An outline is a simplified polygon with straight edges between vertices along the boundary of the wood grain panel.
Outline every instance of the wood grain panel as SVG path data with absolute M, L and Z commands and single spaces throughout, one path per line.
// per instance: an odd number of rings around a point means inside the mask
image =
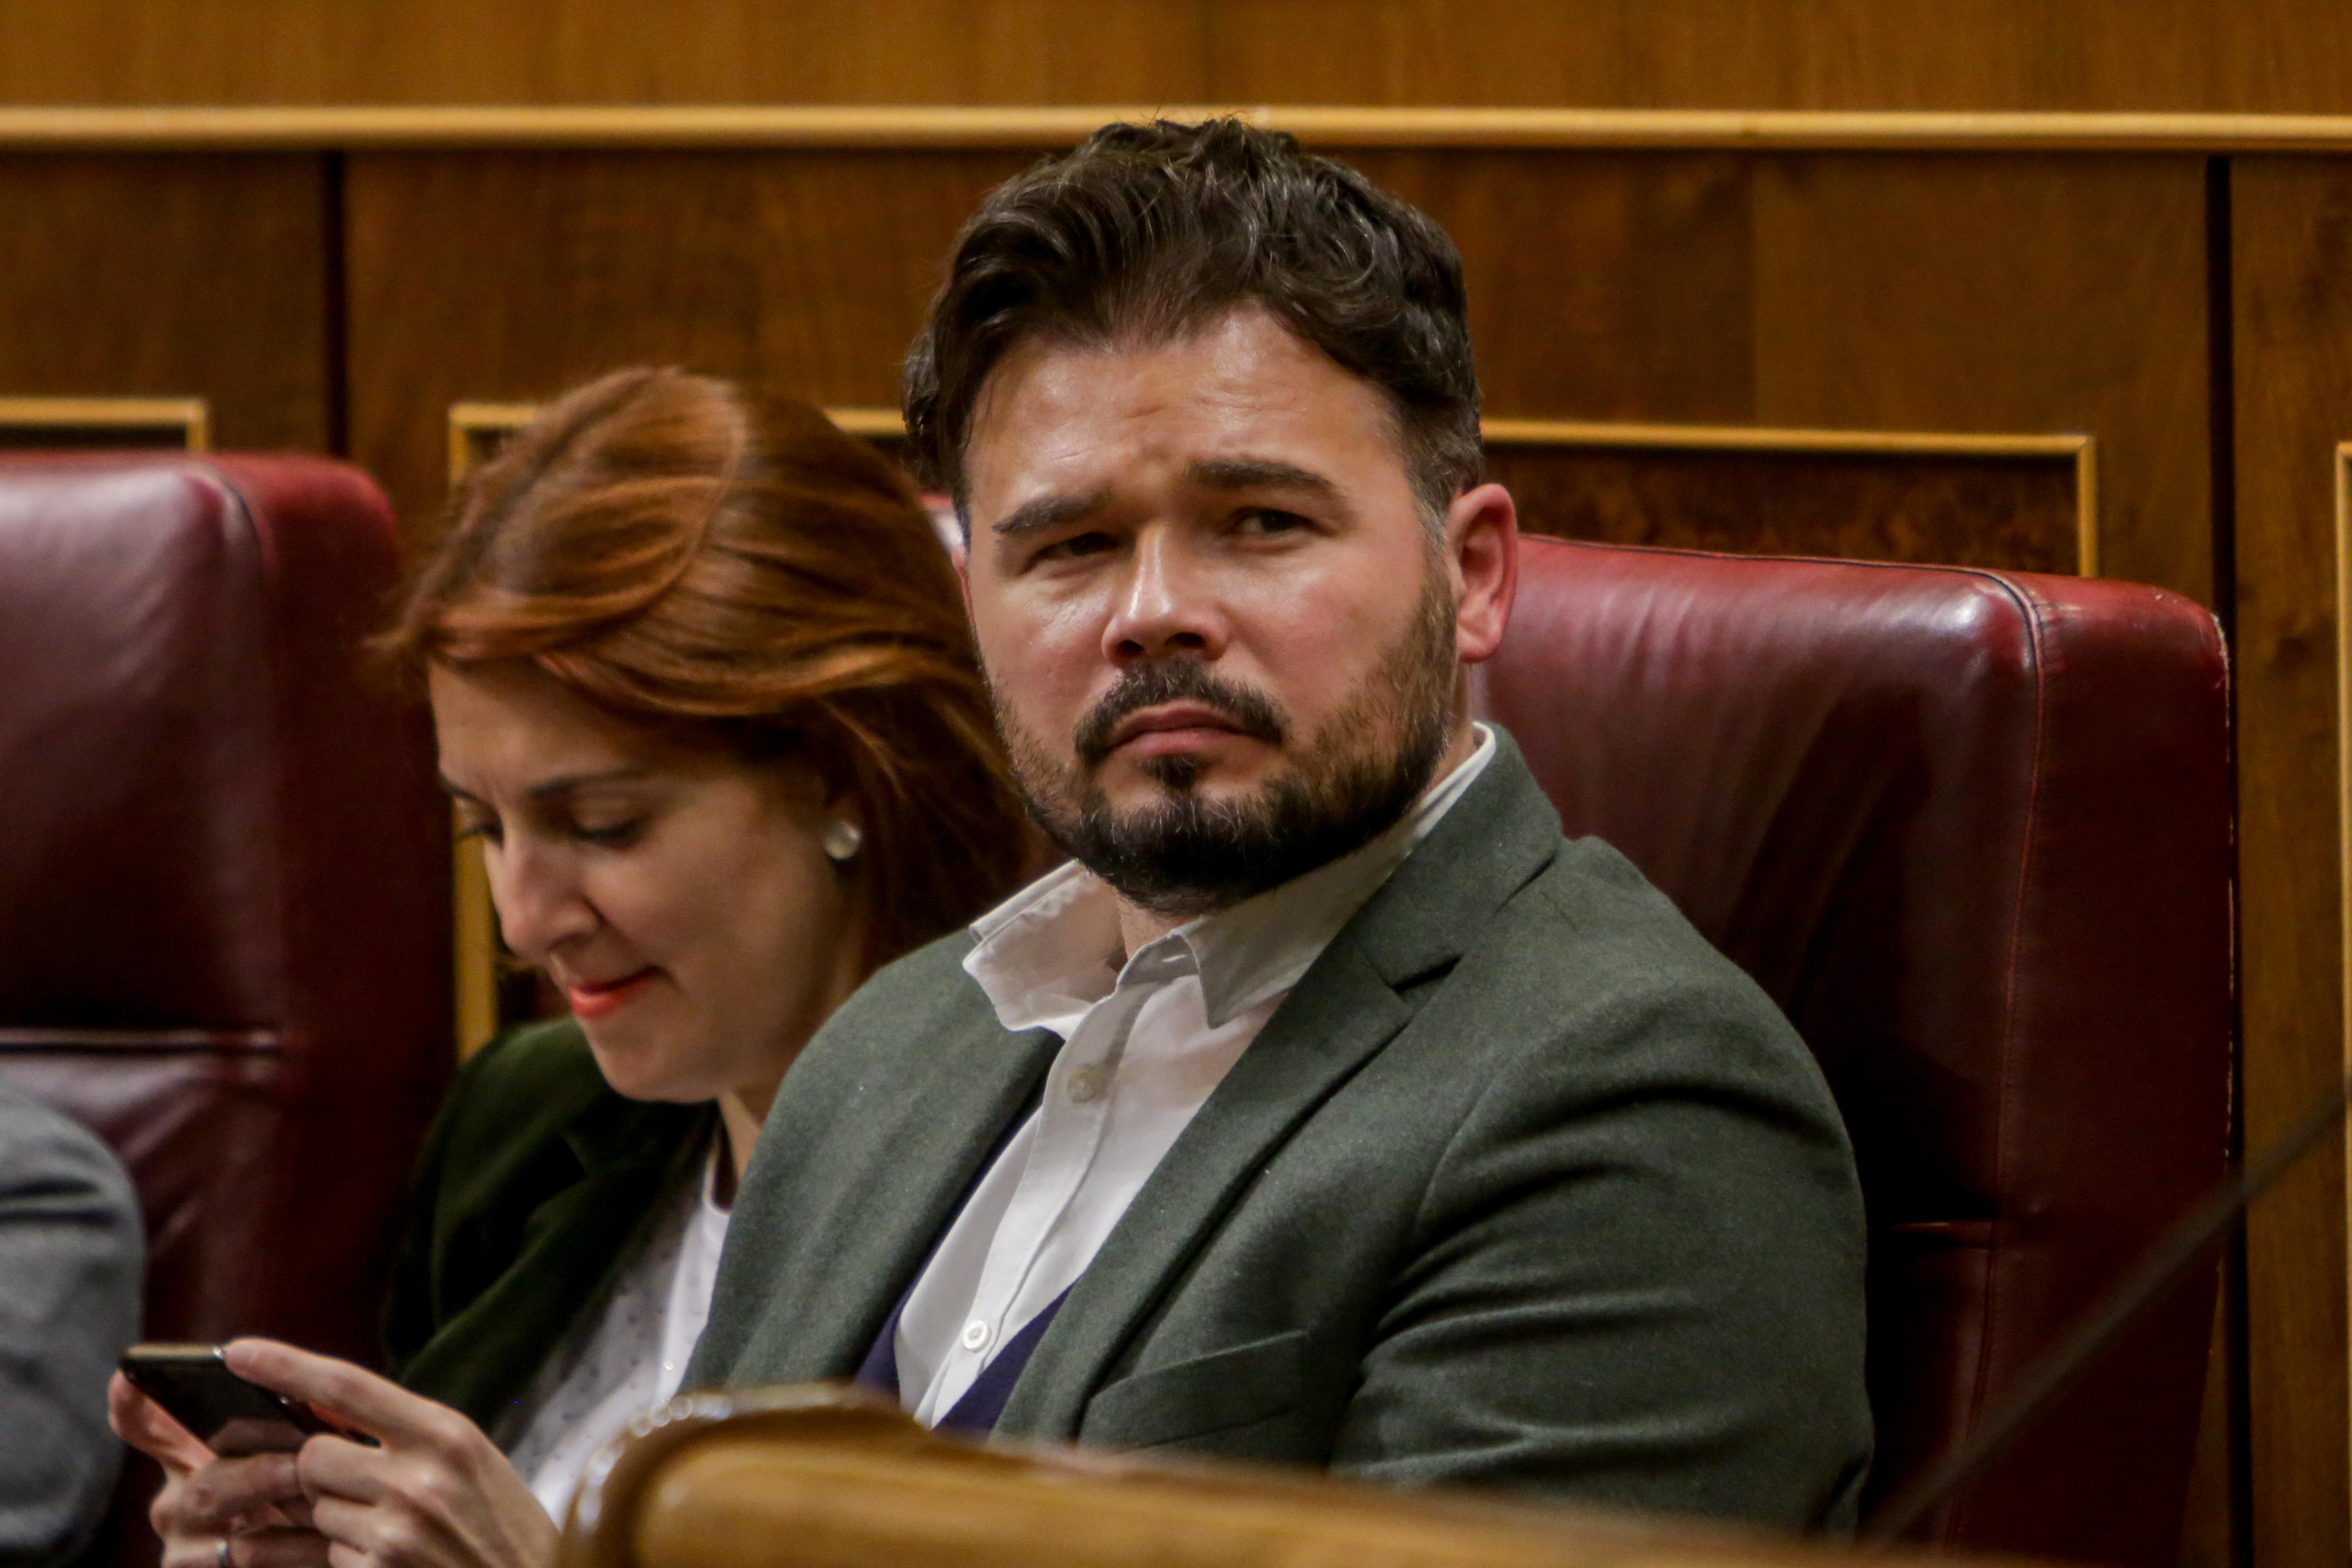
M 208 402 L 215 446 L 325 448 L 329 445 L 325 173 L 320 158 L 293 154 L 250 154 L 194 159 L 159 155 L 32 155 L 0 158 L 0 395 L 197 397 Z
M 1446 228 L 1462 252 L 1486 412 L 1493 416 L 1708 423 L 1748 421 L 1754 413 L 1750 194 L 1752 161 L 1727 154 L 1334 150 L 1372 179 L 1423 208 Z
M 1204 26 L 1198 0 L 1123 0 L 1112 6 L 1076 0 L 706 0 L 653 6 L 632 0 L 91 0 L 89 4 L 8 5 L 0 56 L 0 101 L 28 103 L 990 103 L 1204 100 Z
M 1349 160 L 1444 223 L 1463 251 L 1490 414 L 1892 430 L 2082 432 L 2099 441 L 2102 571 L 2211 599 L 2203 162 L 2189 158 L 1645 154 L 1348 151 Z M 2063 560 L 2047 549 L 1992 559 Z
M 373 155 L 351 160 L 349 187 L 353 452 L 383 478 L 412 524 L 438 507 L 445 487 L 447 409 L 467 401 L 534 402 L 616 365 L 667 362 L 772 384 L 822 405 L 895 405 L 898 368 L 953 235 L 982 193 L 1028 161 L 1018 153 L 849 153 Z
M 1783 453 L 1511 445 L 1488 448 L 1488 473 L 1510 487 L 1528 531 L 1609 542 L 1769 554 L 1818 555 L 2071 573 L 2078 569 L 2075 465 L 2063 457 L 1976 458 L 1931 454 Z
M 2328 0 L 1945 0 L 1929 10 L 1872 0 L 1210 0 L 1212 91 L 1225 101 L 1838 109 L 2080 109 L 2342 112 L 2352 108 L 2352 13 Z
M 2074 431 L 2093 435 L 2099 445 L 2101 574 L 2158 584 L 2210 603 L 2212 592 L 2203 161 L 2179 158 L 1895 155 L 1873 158 L 1791 155 L 1759 161 L 1755 198 L 1755 419 L 1766 424 L 1939 430 Z
M 2345 1055 L 2337 734 L 2336 559 L 2332 497 L 2336 443 L 2352 438 L 2352 167 L 2328 161 L 2245 161 L 2232 171 L 2237 504 L 2236 620 L 2243 1111 L 2249 1147 L 2261 1147 L 2342 1073 Z M 2337 1568 L 2347 1557 L 2347 1445 L 2346 1167 L 2341 1146 L 2327 1145 L 2253 1209 L 2247 1230 L 2248 1367 L 2252 1388 L 2252 1519 L 2256 1561 L 2265 1568 Z
M 2352 16 L 2328 0 L 2138 0 L 2125 13 L 2111 0 L 1948 0 L 1932 14 L 1870 0 L 1130 0 L 1110 6 L 1080 0 L 713 0 L 656 8 L 618 0 L 86 0 L 86 4 L 10 6 L 0 63 L 0 101 L 32 103 L 818 103 L 1209 102 L 1553 104 L 1747 108 L 2125 109 L 2311 112 L 2352 111 Z

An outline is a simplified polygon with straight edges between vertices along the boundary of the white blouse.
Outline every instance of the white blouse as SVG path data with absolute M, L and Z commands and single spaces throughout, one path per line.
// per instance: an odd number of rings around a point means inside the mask
M 698 1181 L 685 1183 L 669 1197 L 634 1254 L 622 1262 L 602 1315 L 570 1336 L 537 1374 L 522 1400 L 521 1435 L 509 1448 L 509 1459 L 552 1519 L 561 1525 L 589 1460 L 634 1417 L 674 1397 L 707 1320 L 730 1216 L 714 1199 L 717 1161 L 724 1154 L 724 1139 L 717 1139 Z

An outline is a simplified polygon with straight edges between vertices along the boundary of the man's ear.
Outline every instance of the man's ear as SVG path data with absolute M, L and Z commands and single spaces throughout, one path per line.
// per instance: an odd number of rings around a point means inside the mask
M 1457 653 L 1464 664 L 1476 664 L 1490 658 L 1499 646 L 1508 621 L 1517 589 L 1518 529 L 1514 502 L 1505 486 L 1490 482 L 1462 493 L 1452 503 L 1446 514 L 1445 537 L 1448 563 L 1461 588 L 1457 610 Z

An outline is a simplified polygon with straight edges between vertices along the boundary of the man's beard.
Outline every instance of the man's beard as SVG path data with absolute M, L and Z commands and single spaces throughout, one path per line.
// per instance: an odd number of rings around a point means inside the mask
M 995 699 L 1014 775 L 1029 810 L 1053 841 L 1140 909 L 1185 920 L 1237 904 L 1358 849 L 1396 823 L 1430 782 L 1457 720 L 1456 620 L 1446 573 L 1432 564 L 1411 626 L 1385 654 L 1365 686 L 1331 716 L 1311 746 L 1246 797 L 1212 800 L 1198 794 L 1201 759 L 1181 754 L 1140 759 L 1136 766 L 1161 788 L 1157 800 L 1123 810 L 1114 810 L 1097 778 L 1118 723 L 1137 711 L 1178 700 L 1212 706 L 1241 733 L 1279 749 L 1289 737 L 1289 718 L 1271 698 L 1182 655 L 1133 666 L 1080 722 L 1072 739 L 1075 762 L 1052 755 Z

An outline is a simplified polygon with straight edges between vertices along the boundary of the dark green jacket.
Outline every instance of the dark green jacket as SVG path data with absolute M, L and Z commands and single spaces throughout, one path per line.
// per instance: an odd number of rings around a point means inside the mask
M 607 1087 L 575 1023 L 565 1019 L 520 1030 L 493 1041 L 467 1062 L 428 1137 L 420 1161 L 412 1225 L 395 1265 L 384 1326 L 389 1362 L 404 1385 L 459 1409 L 493 1435 L 538 1369 L 587 1310 L 603 1302 L 615 1266 L 662 1197 L 705 1152 L 716 1114 L 710 1106 L 634 1103 Z
M 1488 768 L 1303 977 L 1158 1167 L 1042 1337 L 995 1428 L 1000 1435 L 1314 1465 L 1399 1483 L 1507 1484 L 1633 1506 L 1817 1528 L 1850 1528 L 1872 1441 L 1864 1380 L 1864 1214 L 1847 1137 L 1811 1057 L 1771 1002 L 1609 846 L 1571 841 L 1507 737 Z M 1010 1122 L 1029 1104 L 1059 1042 L 1045 1030 L 1008 1035 L 960 964 L 971 939 L 957 936 L 887 968 L 839 1010 L 793 1067 L 740 1188 L 709 1322 L 688 1385 L 835 1378 L 852 1375 Z

